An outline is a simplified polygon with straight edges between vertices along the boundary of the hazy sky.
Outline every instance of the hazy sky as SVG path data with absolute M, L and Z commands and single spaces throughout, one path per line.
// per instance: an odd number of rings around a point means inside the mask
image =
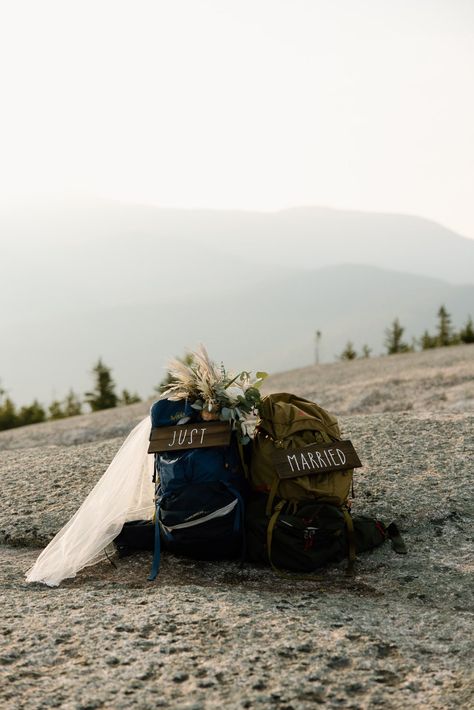
M 437 220 L 467 236 L 474 237 L 474 2 L 470 0 L 179 0 L 91 0 L 0 0 L 0 196 L 4 204 L 51 196 L 71 198 L 86 194 L 163 206 L 268 209 L 307 204 L 366 210 L 414 213 Z

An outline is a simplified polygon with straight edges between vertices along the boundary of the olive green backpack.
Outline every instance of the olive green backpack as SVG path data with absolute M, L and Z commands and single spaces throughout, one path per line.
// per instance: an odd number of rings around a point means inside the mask
M 324 473 L 298 476 L 293 478 L 282 480 L 277 475 L 272 457 L 276 450 L 297 449 L 310 444 L 324 444 L 341 440 L 341 433 L 336 418 L 318 405 L 295 395 L 284 393 L 267 395 L 262 401 L 253 446 L 250 476 L 251 487 L 255 491 L 268 494 L 267 511 L 268 516 L 272 511 L 275 498 L 298 502 L 304 500 L 310 500 L 342 507 L 347 501 L 351 489 L 353 470 L 341 470 Z
M 380 521 L 363 516 L 351 517 L 347 501 L 352 488 L 353 469 L 339 469 L 319 472 L 313 469 L 309 474 L 292 467 L 290 477 L 279 477 L 274 458 L 277 453 L 295 449 L 301 451 L 305 446 L 331 444 L 341 441 L 341 433 L 336 418 L 317 404 L 292 394 L 278 393 L 264 398 L 259 409 L 260 415 L 255 432 L 250 470 L 250 483 L 253 493 L 247 505 L 246 525 L 248 560 L 269 563 L 276 572 L 281 573 L 280 567 L 293 571 L 311 572 L 330 561 L 337 561 L 345 557 L 349 558 L 348 571 L 352 570 L 356 552 L 372 549 L 389 537 L 396 552 L 406 555 L 406 546 L 394 522 L 386 528 Z M 293 459 L 293 455 L 288 454 L 282 458 Z M 356 455 L 354 464 L 361 465 Z
M 290 503 L 295 512 L 306 503 L 322 503 L 338 509 L 337 513 L 345 522 L 347 530 L 347 553 L 351 567 L 355 557 L 355 546 L 353 522 L 346 505 L 352 485 L 353 469 L 307 474 L 281 479 L 276 470 L 272 455 L 279 450 L 299 449 L 312 444 L 325 444 L 341 441 L 341 434 L 337 419 L 315 403 L 292 394 L 278 393 L 264 398 L 259 409 L 260 416 L 256 427 L 250 471 L 250 484 L 254 493 L 266 494 L 265 514 L 267 521 L 266 549 L 269 563 L 274 567 L 271 555 L 273 532 L 281 514 Z M 249 532 L 262 521 L 255 520 L 251 509 L 247 519 Z

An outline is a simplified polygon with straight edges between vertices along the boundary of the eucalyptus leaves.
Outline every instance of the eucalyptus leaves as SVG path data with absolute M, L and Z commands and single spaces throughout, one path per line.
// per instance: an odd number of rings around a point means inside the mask
M 189 399 L 192 403 L 192 408 L 199 411 L 203 420 L 213 420 L 229 421 L 237 432 L 242 443 L 247 443 L 252 435 L 261 398 L 259 389 L 268 373 L 258 371 L 253 378 L 250 372 L 243 371 L 235 375 L 227 372 L 223 364 L 219 367 L 211 361 L 205 347 L 201 345 L 197 351 L 190 353 L 184 362 L 176 359 L 171 361 L 169 365 L 170 384 L 165 386 L 163 396 L 171 400 Z

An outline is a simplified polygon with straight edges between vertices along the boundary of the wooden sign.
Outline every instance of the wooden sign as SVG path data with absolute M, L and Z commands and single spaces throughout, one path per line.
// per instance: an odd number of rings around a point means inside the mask
M 350 440 L 333 442 L 321 445 L 310 445 L 296 449 L 277 450 L 272 456 L 276 471 L 280 479 L 294 478 L 303 475 L 315 475 L 340 470 L 346 470 L 363 466 Z
M 179 426 L 152 428 L 150 436 L 150 441 L 148 453 L 162 453 L 168 451 L 173 451 L 208 447 L 225 446 L 230 443 L 231 431 L 230 423 L 225 422 L 198 422 Z

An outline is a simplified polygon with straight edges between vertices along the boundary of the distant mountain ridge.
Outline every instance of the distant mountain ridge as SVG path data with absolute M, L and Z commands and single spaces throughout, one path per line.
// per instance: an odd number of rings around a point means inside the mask
M 415 216 L 337 210 L 328 208 L 302 207 L 273 212 L 257 212 L 230 210 L 183 210 L 97 201 L 63 210 L 50 208 L 0 213 L 0 257 L 14 272 L 27 265 L 28 251 L 51 276 L 70 265 L 68 255 L 83 272 L 93 269 L 88 281 L 93 286 L 100 276 L 113 293 L 112 275 L 126 275 L 138 287 L 141 273 L 149 278 L 148 263 L 162 269 L 166 277 L 169 268 L 175 270 L 175 279 L 189 280 L 192 289 L 211 275 L 218 276 L 225 265 L 229 268 L 228 256 L 246 262 L 251 279 L 254 265 L 262 269 L 274 266 L 289 269 L 314 269 L 345 263 L 361 264 L 438 278 L 457 284 L 474 283 L 474 239 L 468 239 L 437 223 Z M 245 274 L 241 271 L 231 276 L 242 281 Z
M 228 213 L 212 213 L 212 227 L 206 239 L 207 243 L 217 243 L 219 227 L 228 237 L 227 250 L 235 254 L 245 252 L 276 264 L 312 269 L 344 263 L 367 265 L 442 279 L 455 284 L 474 283 L 474 239 L 466 238 L 435 222 L 416 216 L 336 210 L 328 208 L 300 207 L 272 213 Z M 189 213 L 189 219 L 202 221 L 208 219 L 208 212 L 202 211 Z

